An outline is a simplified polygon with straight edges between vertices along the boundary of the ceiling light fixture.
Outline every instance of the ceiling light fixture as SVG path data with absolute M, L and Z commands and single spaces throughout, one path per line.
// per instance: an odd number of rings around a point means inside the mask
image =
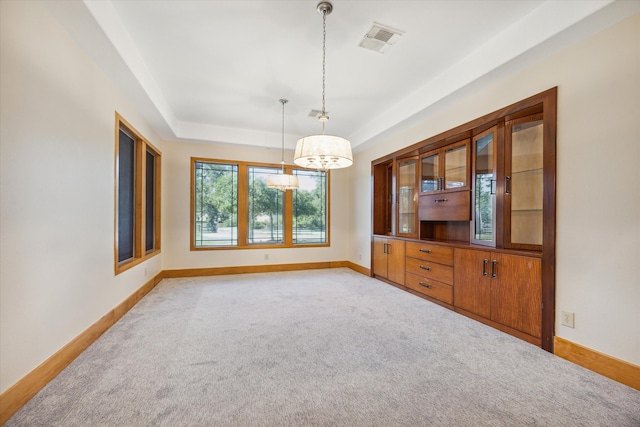
M 323 43 L 322 66 L 322 111 L 318 119 L 322 122 L 322 134 L 306 136 L 298 140 L 294 156 L 294 163 L 302 167 L 323 170 L 342 168 L 351 166 L 353 162 L 350 143 L 347 139 L 337 136 L 325 134 L 325 125 L 329 118 L 326 112 L 325 105 L 325 81 L 326 49 L 326 16 L 332 12 L 333 8 L 332 3 L 322 1 L 317 6 L 317 11 L 322 14 L 323 20 Z
M 272 174 L 267 177 L 267 187 L 277 189 L 283 192 L 290 189 L 297 189 L 299 186 L 298 177 L 290 174 L 286 174 L 284 168 L 285 163 L 284 158 L 284 107 L 288 100 L 286 99 L 280 99 L 279 101 L 282 105 L 282 156 L 281 161 L 282 169 L 281 174 Z

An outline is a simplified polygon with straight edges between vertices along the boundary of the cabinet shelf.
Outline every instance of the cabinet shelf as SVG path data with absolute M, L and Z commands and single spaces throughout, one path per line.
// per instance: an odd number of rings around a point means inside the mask
M 541 168 L 536 168 L 534 169 L 528 169 L 524 170 L 512 171 L 512 175 L 532 174 L 540 173 L 540 175 L 543 171 L 543 169 Z

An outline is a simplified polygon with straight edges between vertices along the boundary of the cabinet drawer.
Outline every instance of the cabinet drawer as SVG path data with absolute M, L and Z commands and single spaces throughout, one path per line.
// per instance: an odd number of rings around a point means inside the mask
M 407 257 L 406 260 L 406 271 L 409 273 L 415 274 L 420 276 L 448 284 L 453 284 L 453 267 L 418 259 Z
M 405 282 L 405 286 L 421 293 L 432 297 L 449 304 L 452 304 L 453 300 L 453 287 L 449 285 L 433 280 L 413 274 L 407 272 Z
M 407 242 L 406 251 L 406 255 L 413 258 L 425 260 L 447 265 L 453 265 L 453 261 L 454 255 L 453 248 L 449 247 L 415 242 Z
M 459 191 L 457 192 L 451 192 L 435 194 L 423 195 L 419 197 L 419 219 L 422 221 L 467 221 L 471 220 L 471 215 L 470 202 L 471 196 L 469 191 Z

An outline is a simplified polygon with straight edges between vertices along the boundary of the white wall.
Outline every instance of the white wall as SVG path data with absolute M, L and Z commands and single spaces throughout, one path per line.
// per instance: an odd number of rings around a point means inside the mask
M 190 157 L 199 157 L 223 160 L 239 160 L 278 164 L 281 159 L 281 150 L 232 146 L 226 144 L 167 142 L 164 145 L 163 196 L 163 223 L 164 227 L 163 242 L 163 269 L 205 268 L 216 267 L 335 261 L 343 261 L 347 259 L 347 244 L 349 236 L 348 224 L 348 173 L 343 170 L 332 171 L 330 182 L 330 247 L 275 249 L 257 249 L 190 251 Z M 285 153 L 285 160 L 292 165 L 292 153 Z M 269 260 L 264 260 L 264 254 L 269 254 Z
M 370 188 L 370 162 L 375 159 L 554 86 L 558 86 L 557 180 L 556 335 L 634 364 L 640 363 L 640 15 L 636 15 L 611 28 L 507 79 L 476 91 L 456 103 L 437 110 L 419 125 L 392 136 L 356 155 L 354 167 L 350 170 L 354 203 L 350 218 L 354 239 L 349 248 L 349 260 L 367 267 L 370 254 L 371 207 Z M 576 329 L 560 326 L 559 313 L 563 310 L 575 312 Z
M 119 112 L 154 145 L 162 151 L 162 144 L 115 86 L 79 48 L 38 2 L 1 1 L 0 6 L 1 55 L 0 82 L 0 150 L 1 172 L 0 187 L 0 252 L 0 391 L 4 391 L 121 302 L 161 269 L 161 254 L 119 275 L 114 277 L 114 179 L 115 111 Z

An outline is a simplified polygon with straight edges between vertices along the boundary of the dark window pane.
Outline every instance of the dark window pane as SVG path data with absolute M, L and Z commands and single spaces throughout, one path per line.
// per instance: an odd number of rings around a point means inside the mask
M 148 151 L 146 153 L 146 178 L 145 201 L 145 207 L 146 211 L 145 218 L 145 250 L 148 251 L 155 249 L 155 180 L 155 163 L 156 157 L 152 152 Z
M 195 162 L 194 217 L 194 246 L 198 247 L 215 246 L 237 246 L 237 232 L 238 214 L 237 210 L 238 188 L 238 166 L 234 165 L 203 162 Z
M 118 262 L 133 258 L 134 254 L 134 239 L 135 217 L 134 212 L 135 208 L 134 204 L 135 182 L 135 140 L 120 129 L 119 136 L 118 159 L 118 238 L 117 246 L 118 248 Z

